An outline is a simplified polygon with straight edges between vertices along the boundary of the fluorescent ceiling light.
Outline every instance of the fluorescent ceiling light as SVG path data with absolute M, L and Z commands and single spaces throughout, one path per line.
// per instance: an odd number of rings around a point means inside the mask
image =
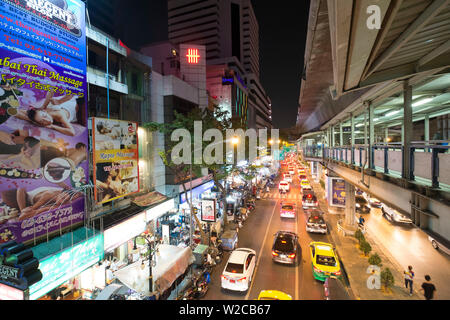
M 374 118 L 373 121 L 378 121 L 380 119 L 378 118 Z
M 423 99 L 418 101 L 412 104 L 413 107 L 419 106 L 429 102 L 433 100 L 433 98 L 425 98 Z
M 397 111 L 392 111 L 386 114 L 385 113 L 385 117 L 389 117 L 396 114 L 400 112 L 400 110 L 395 110 Z
M 355 127 L 360 127 L 365 125 L 362 123 L 355 125 Z

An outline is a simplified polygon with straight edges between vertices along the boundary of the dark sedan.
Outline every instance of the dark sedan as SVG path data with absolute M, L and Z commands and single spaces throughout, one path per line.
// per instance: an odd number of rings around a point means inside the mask
M 298 237 L 295 233 L 287 231 L 278 231 L 275 236 L 272 248 L 272 257 L 273 261 L 286 264 L 294 264 L 298 261 L 298 256 L 301 250 L 301 249 L 298 243 Z

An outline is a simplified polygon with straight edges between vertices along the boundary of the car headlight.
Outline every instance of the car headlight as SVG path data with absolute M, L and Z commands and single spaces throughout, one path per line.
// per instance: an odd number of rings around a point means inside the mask
M 355 206 L 357 207 L 355 208 L 360 208 L 360 204 L 357 203 Z

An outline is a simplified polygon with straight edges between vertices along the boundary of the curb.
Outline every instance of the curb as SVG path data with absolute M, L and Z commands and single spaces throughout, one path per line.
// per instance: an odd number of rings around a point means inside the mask
M 369 235 L 368 229 L 366 229 L 366 234 L 370 237 L 366 237 L 371 246 L 378 249 L 378 251 L 382 253 L 387 259 L 389 263 L 391 263 L 400 274 L 403 269 L 400 265 L 390 253 L 383 245 L 378 243 L 374 240 L 372 234 Z M 350 285 L 348 288 L 353 294 L 357 300 L 361 300 L 361 296 L 359 292 L 356 287 L 351 284 L 356 282 L 355 281 L 352 276 L 349 275 L 346 270 L 346 274 Z M 340 235 L 336 233 L 334 227 L 329 234 L 336 246 L 339 242 L 336 241 L 336 237 L 340 237 Z M 416 289 L 418 286 L 414 286 L 413 292 L 413 296 L 410 297 L 411 300 L 416 294 L 420 301 L 420 295 Z M 314 184 L 317 184 L 321 191 L 321 192 L 325 192 L 321 185 L 314 182 Z M 334 212 L 337 210 L 332 209 L 332 214 L 334 215 L 341 214 L 338 212 Z M 327 210 L 329 208 L 328 203 L 325 201 Z M 344 262 L 341 255 L 339 255 L 340 259 Z M 326 211 L 330 213 L 330 209 Z M 381 246 L 384 250 L 380 250 Z M 402 281 L 399 282 L 402 283 Z

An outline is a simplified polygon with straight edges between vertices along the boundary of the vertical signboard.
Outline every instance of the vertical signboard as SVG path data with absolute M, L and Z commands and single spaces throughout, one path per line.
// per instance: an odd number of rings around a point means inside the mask
M 138 124 L 134 122 L 120 120 L 99 118 L 93 118 L 92 123 L 94 158 L 94 172 L 95 198 L 97 202 L 104 203 L 135 193 L 139 191 L 138 138 L 137 132 Z
M 214 199 L 203 199 L 201 203 L 201 220 L 205 222 L 215 222 L 216 220 L 216 203 Z
M 328 197 L 329 203 L 329 205 L 339 207 L 345 207 L 345 180 L 344 180 L 340 178 L 333 177 L 329 177 L 328 179 L 330 184 L 328 189 L 329 191 Z
M 88 180 L 87 146 L 88 140 L 86 98 L 87 93 L 86 70 L 85 4 L 79 0 L 0 0 L 0 242 L 11 240 L 23 242 L 84 220 L 84 197 L 80 189 Z

